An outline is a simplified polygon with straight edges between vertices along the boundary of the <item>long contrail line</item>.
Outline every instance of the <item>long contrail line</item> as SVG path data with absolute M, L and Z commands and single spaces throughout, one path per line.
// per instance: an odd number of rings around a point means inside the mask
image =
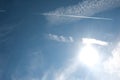
M 61 14 L 63 15 L 57 14 L 53 14 L 45 13 L 41 15 L 55 16 L 64 17 L 79 18 L 92 19 L 107 20 L 113 20 L 111 18 L 107 18 L 99 17 L 91 17 L 85 16 L 73 15 L 65 15 Z

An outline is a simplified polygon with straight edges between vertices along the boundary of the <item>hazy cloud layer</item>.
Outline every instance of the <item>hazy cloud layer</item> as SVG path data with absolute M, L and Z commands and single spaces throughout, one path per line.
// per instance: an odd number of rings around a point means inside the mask
M 92 80 L 120 80 L 120 43 L 118 43 L 114 49 L 113 49 L 111 53 L 113 54 L 109 56 L 108 56 L 106 60 L 102 62 L 100 66 L 95 68 L 91 70 L 87 69 L 87 72 L 83 74 L 85 75 L 81 77 L 76 77 L 76 73 L 80 75 L 83 75 L 81 74 L 80 74 L 83 68 L 79 62 L 76 58 L 77 56 L 72 58 L 71 60 L 70 58 L 69 62 L 66 62 L 66 64 L 60 68 L 58 69 L 53 69 L 55 70 L 48 69 L 48 72 L 47 70 L 41 78 L 39 75 L 39 71 L 40 73 L 41 68 L 40 68 L 43 62 L 42 61 L 41 51 L 40 53 L 38 52 L 32 53 L 25 58 L 29 58 L 26 60 L 30 62 L 26 62 L 27 66 L 25 66 L 25 70 L 26 71 L 18 69 L 22 67 L 21 65 L 20 67 L 21 64 L 19 66 L 16 70 L 14 74 L 12 76 L 12 80 L 90 80 L 92 76 Z M 21 76 L 22 73 L 23 75 L 23 72 L 27 72 L 26 73 L 26 74 Z M 22 63 L 23 65 L 24 63 L 24 62 Z M 78 72 L 80 71 L 80 73 Z M 90 70 L 90 74 L 89 72 Z M 37 76 L 36 74 L 37 72 Z
M 8 37 L 11 36 L 8 34 L 13 33 L 11 32 L 15 29 L 16 25 L 10 26 L 7 25 L 0 27 L 0 43 L 5 42 L 7 39 L 8 41 Z
M 80 77 L 77 77 L 75 76 L 77 72 L 77 76 L 79 73 L 80 75 L 79 70 L 83 68 L 82 67 L 78 61 L 76 61 L 76 58 L 75 58 L 69 61 L 72 61 L 68 63 L 67 61 L 66 65 L 59 69 L 54 72 L 48 72 L 51 74 L 46 73 L 46 75 L 45 73 L 42 79 L 43 80 L 91 80 L 89 79 L 96 80 L 120 80 L 120 43 L 118 43 L 118 45 L 113 49 L 111 53 L 113 54 L 111 55 L 109 55 L 105 61 L 102 61 L 99 67 L 97 66 L 95 66 L 97 67 L 91 70 L 88 69 L 84 76 Z M 53 76 L 52 77 L 52 79 L 48 78 L 50 77 L 49 75 Z M 89 72 L 90 70 L 90 74 Z
M 49 39 L 60 42 L 74 42 L 74 39 L 70 36 L 68 37 L 60 36 L 53 34 L 48 34 Z
M 61 67 L 60 69 L 51 71 L 52 70 L 48 70 L 48 73 L 47 71 L 41 79 L 44 80 L 73 80 L 73 77 L 72 75 L 74 75 L 74 72 L 77 70 L 78 64 L 73 62 L 74 61 L 70 61 L 70 62 L 66 64 L 66 65 Z M 71 77 L 72 79 L 70 79 Z
M 50 23 L 57 23 L 59 20 L 59 22 L 68 21 L 78 20 L 78 17 L 77 19 L 73 18 L 68 18 L 67 16 L 67 18 L 63 16 L 64 17 L 60 16 L 53 16 L 55 15 L 69 15 L 84 16 L 91 16 L 97 13 L 102 12 L 106 10 L 109 10 L 120 6 L 120 0 L 86 0 L 82 2 L 80 2 L 77 4 L 73 6 L 63 7 L 60 8 L 53 11 L 48 12 L 47 14 L 53 14 L 54 14 L 52 17 L 52 15 L 51 16 L 47 15 L 46 17 Z
M 40 80 L 40 76 L 42 76 L 40 74 L 42 73 L 40 73 L 42 69 L 44 64 L 44 60 L 43 56 L 41 52 L 35 52 L 31 53 L 31 52 L 26 55 L 23 55 L 27 57 L 22 57 L 22 61 L 20 62 L 19 63 L 16 69 L 15 68 L 15 72 L 12 74 L 11 79 L 12 80 Z
M 113 75 L 114 74 L 118 75 L 120 78 L 120 42 L 119 42 L 115 49 L 112 51 L 112 56 L 110 56 L 106 62 L 104 64 L 105 71 Z

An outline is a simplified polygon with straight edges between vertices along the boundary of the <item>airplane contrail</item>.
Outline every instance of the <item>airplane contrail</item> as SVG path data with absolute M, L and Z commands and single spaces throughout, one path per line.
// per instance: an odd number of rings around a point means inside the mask
M 85 16 L 73 15 L 68 15 L 58 14 L 54 14 L 44 13 L 41 15 L 54 16 L 65 17 L 78 18 L 93 19 L 106 20 L 113 20 L 111 18 L 107 18 L 99 17 L 93 17 Z

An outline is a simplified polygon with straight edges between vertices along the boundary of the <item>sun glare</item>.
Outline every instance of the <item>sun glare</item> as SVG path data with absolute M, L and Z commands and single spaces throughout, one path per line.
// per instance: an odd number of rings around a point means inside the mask
M 85 45 L 87 46 L 83 47 L 81 51 L 80 50 L 79 61 L 89 67 L 93 67 L 98 63 L 99 59 L 99 54 L 97 50 L 91 45 Z

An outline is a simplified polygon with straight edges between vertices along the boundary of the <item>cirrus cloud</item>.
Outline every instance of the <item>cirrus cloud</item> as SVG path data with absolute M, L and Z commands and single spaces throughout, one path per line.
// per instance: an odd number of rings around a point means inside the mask
M 64 7 L 59 8 L 53 11 L 51 11 L 43 14 L 52 14 L 50 15 L 45 15 L 47 19 L 50 23 L 63 22 L 64 20 L 64 22 L 68 21 L 68 22 L 70 21 L 79 20 L 79 18 L 75 18 L 71 17 L 73 18 L 69 17 L 59 16 L 54 16 L 57 15 L 68 15 L 83 16 L 93 16 L 94 14 L 102 12 L 108 10 L 118 7 L 120 7 L 120 0 L 86 0 L 82 2 L 80 2 L 77 4 L 72 6 Z
M 74 40 L 71 36 L 67 37 L 61 36 L 63 35 L 59 36 L 54 34 L 48 34 L 49 39 L 60 42 L 65 42 L 63 43 L 68 42 L 74 42 Z

